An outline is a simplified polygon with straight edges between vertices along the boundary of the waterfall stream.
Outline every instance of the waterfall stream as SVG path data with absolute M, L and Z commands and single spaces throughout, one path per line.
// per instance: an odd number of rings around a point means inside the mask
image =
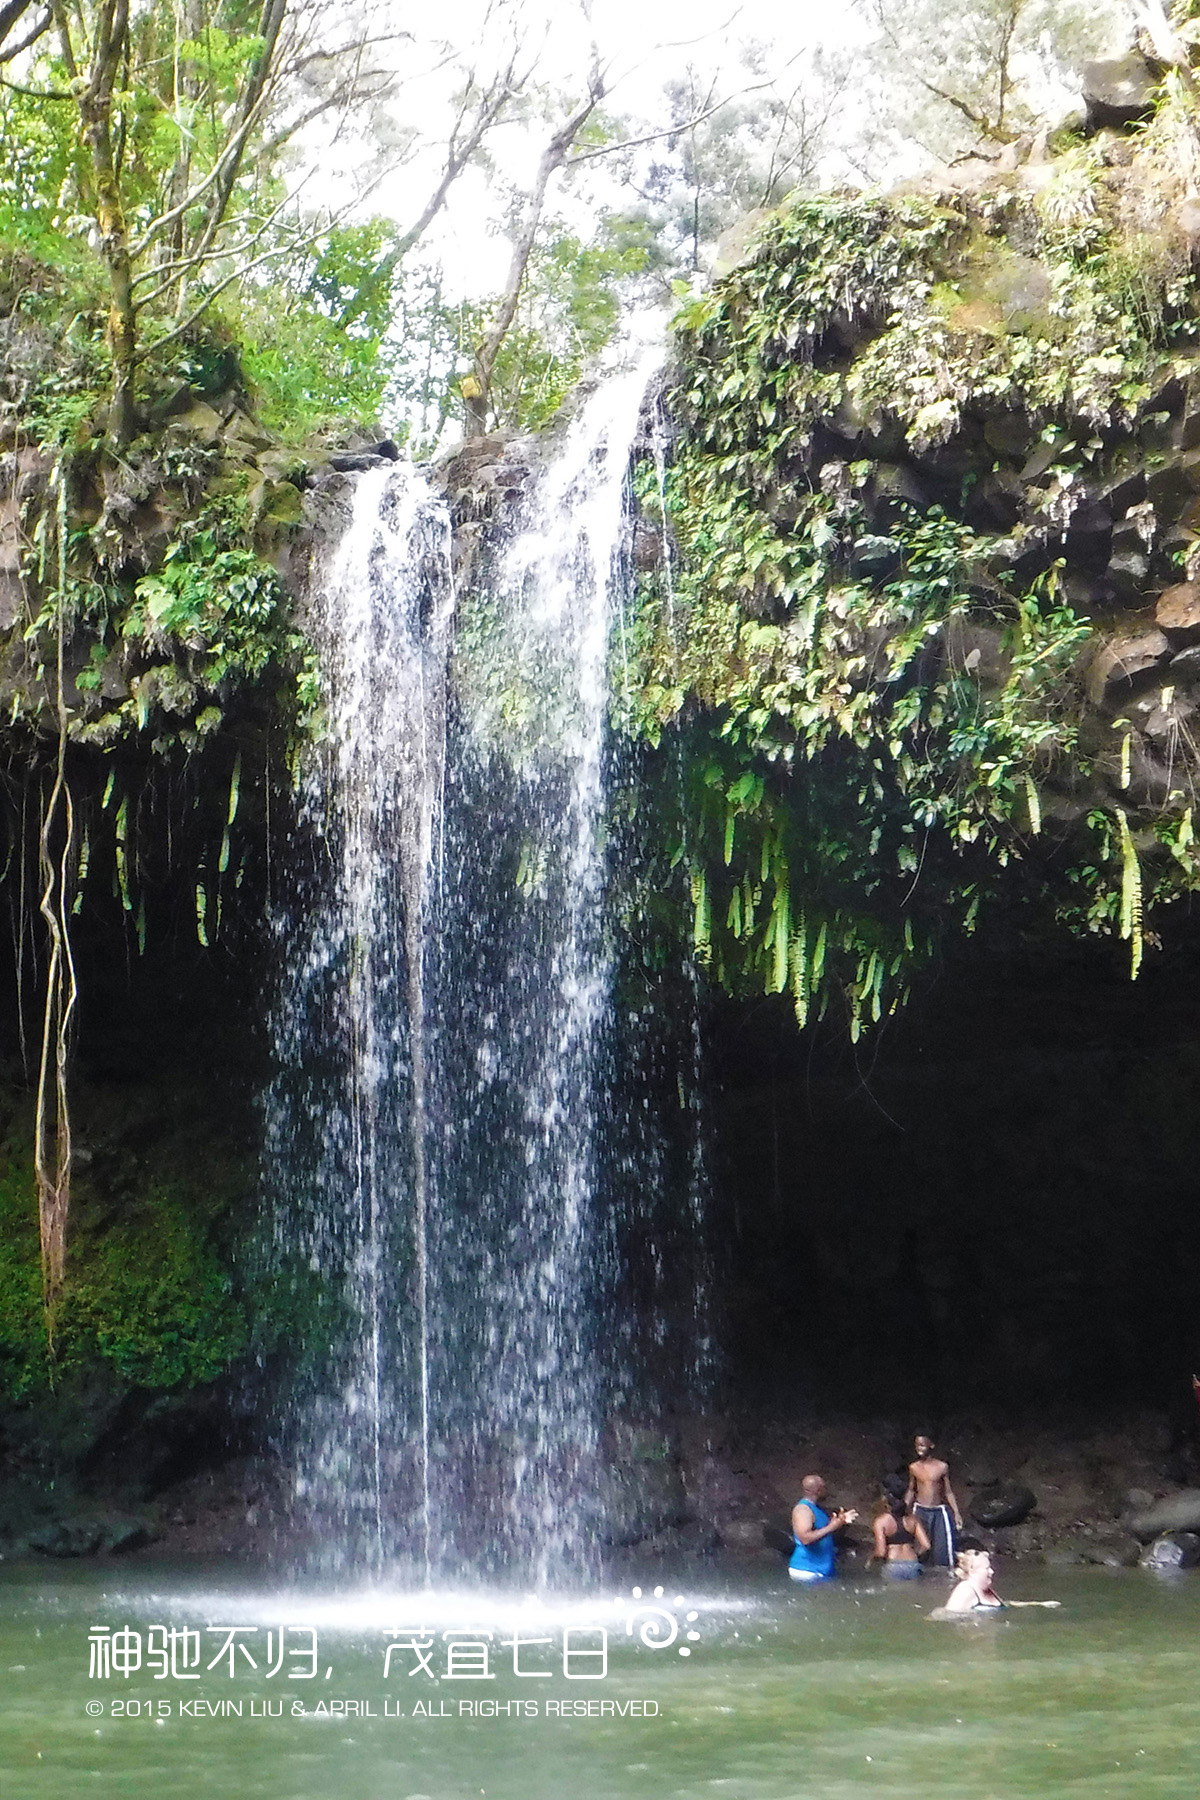
M 404 1566 L 427 1582 L 448 1573 L 513 1571 L 541 1583 L 586 1571 L 594 1559 L 602 1509 L 602 1441 L 607 1411 L 630 1390 L 630 1339 L 615 1324 L 621 1266 L 620 1207 L 605 1201 L 614 1124 L 612 956 L 604 909 L 607 667 L 615 601 L 627 577 L 627 471 L 649 370 L 645 366 L 600 384 L 526 494 L 478 589 L 454 600 L 448 512 L 418 472 L 404 465 L 358 478 L 350 522 L 327 567 L 320 627 L 329 704 L 329 738 L 303 798 L 313 868 L 292 906 L 276 1035 L 281 1074 L 268 1105 L 268 1154 L 280 1206 L 279 1240 L 335 1353 L 333 1367 L 312 1365 L 302 1401 L 293 1405 L 291 1451 L 316 1540 L 376 1569 Z

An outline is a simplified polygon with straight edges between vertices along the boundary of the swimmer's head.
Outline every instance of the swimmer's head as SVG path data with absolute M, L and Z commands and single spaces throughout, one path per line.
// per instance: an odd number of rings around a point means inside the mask
M 959 1551 L 956 1557 L 956 1570 L 960 1580 L 973 1579 L 980 1577 L 990 1578 L 993 1573 L 993 1568 L 990 1557 L 986 1551 L 974 1549 Z
M 917 1460 L 927 1458 L 935 1448 L 934 1440 L 928 1434 L 918 1433 L 914 1440 L 914 1444 Z
M 906 1478 L 892 1474 L 885 1477 L 882 1484 L 882 1493 L 885 1506 L 898 1518 L 903 1516 L 907 1510 L 906 1497 L 908 1484 Z
M 825 1482 L 819 1474 L 809 1474 L 804 1477 L 801 1484 L 803 1494 L 805 1499 L 819 1501 L 825 1492 Z

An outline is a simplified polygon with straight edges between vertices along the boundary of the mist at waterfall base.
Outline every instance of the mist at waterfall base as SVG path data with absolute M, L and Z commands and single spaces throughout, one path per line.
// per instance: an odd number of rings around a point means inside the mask
M 701 1166 L 692 1068 L 675 1070 L 665 1108 L 651 1104 L 648 1065 L 663 1058 L 649 1021 L 614 1003 L 615 938 L 606 903 L 613 872 L 606 822 L 610 646 L 628 577 L 628 467 L 649 372 L 646 365 L 601 384 L 534 481 L 470 595 L 455 595 L 446 501 L 406 464 L 358 478 L 346 531 L 329 561 L 321 619 L 330 732 L 304 789 L 292 903 L 280 925 L 285 975 L 276 1013 L 277 1078 L 267 1105 L 268 1176 L 276 1201 L 276 1263 L 312 1319 L 280 1430 L 314 1559 L 330 1567 L 425 1580 L 504 1577 L 547 1584 L 591 1576 L 632 1482 L 653 1483 L 666 1404 L 677 1405 L 708 1356 L 701 1291 Z

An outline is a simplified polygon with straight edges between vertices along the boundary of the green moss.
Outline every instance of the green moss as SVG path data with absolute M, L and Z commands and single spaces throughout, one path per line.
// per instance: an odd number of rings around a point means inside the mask
M 47 1377 L 38 1230 L 32 1157 L 26 1148 L 7 1141 L 0 1150 L 0 1394 L 11 1400 L 23 1399 L 31 1390 L 44 1385 Z
M 206 1188 L 170 1167 L 183 1146 L 167 1147 L 145 1167 L 141 1158 L 113 1186 L 76 1175 L 69 1254 L 70 1282 L 57 1320 L 53 1362 L 48 1358 L 42 1310 L 38 1235 L 32 1159 L 24 1129 L 18 1122 L 0 1150 L 0 1399 L 15 1403 L 45 1393 L 51 1385 L 93 1383 L 99 1391 L 135 1387 L 169 1390 L 189 1389 L 223 1374 L 247 1350 L 249 1305 L 236 1286 L 232 1254 L 247 1181 L 236 1165 L 222 1170 L 218 1155 L 208 1159 L 216 1174 Z M 136 1168 L 139 1178 L 131 1187 L 128 1175 Z
M 129 1385 L 156 1388 L 192 1387 L 222 1374 L 247 1345 L 247 1323 L 243 1305 L 234 1297 L 229 1269 L 217 1255 L 203 1216 L 198 1219 L 178 1194 L 161 1191 L 147 1193 L 134 1216 L 93 1234 L 84 1225 L 73 1245 L 73 1276 L 62 1328 L 66 1355 L 77 1361 L 101 1360 Z

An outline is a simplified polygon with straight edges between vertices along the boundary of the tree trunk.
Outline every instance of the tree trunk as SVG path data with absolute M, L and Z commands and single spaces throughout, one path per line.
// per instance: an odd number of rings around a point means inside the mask
M 472 439 L 486 434 L 491 408 L 493 380 L 497 358 L 515 317 L 530 256 L 533 250 L 550 180 L 563 163 L 581 129 L 604 96 L 605 89 L 598 69 L 593 71 L 588 97 L 553 136 L 542 153 L 533 185 L 527 197 L 513 250 L 507 279 L 494 320 L 477 347 L 472 374 L 462 385 L 467 409 L 467 436 Z
M 133 388 L 137 343 L 137 323 L 128 235 L 114 155 L 112 135 L 112 98 L 128 32 L 128 0 L 107 0 L 97 15 L 91 71 L 78 101 L 84 140 L 88 147 L 103 259 L 109 274 L 110 302 L 107 335 L 113 367 L 113 388 L 108 435 L 117 446 L 125 445 L 133 434 L 135 416 Z

